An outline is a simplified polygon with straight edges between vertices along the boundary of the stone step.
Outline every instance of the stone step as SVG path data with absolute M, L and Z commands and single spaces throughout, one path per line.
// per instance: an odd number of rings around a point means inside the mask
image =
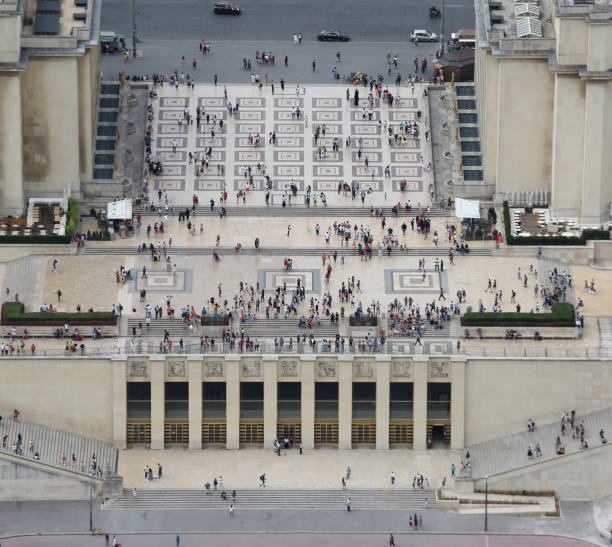
M 270 216 L 283 217 L 332 217 L 336 218 L 367 217 L 375 218 L 369 207 L 353 207 L 349 206 L 343 207 L 309 207 L 296 205 L 287 207 L 225 206 L 227 216 L 250 217 Z M 220 211 L 217 203 L 212 211 L 209 206 L 202 206 L 196 207 L 196 216 L 218 216 Z M 443 210 L 438 206 L 431 206 L 429 217 L 442 217 L 450 215 L 455 216 L 452 208 Z M 158 212 L 154 210 L 148 210 L 141 206 L 134 206 L 134 215 L 140 214 L 144 216 L 157 216 Z M 414 207 L 410 213 L 403 211 L 397 216 L 408 218 L 416 215 L 420 210 Z M 175 205 L 175 214 L 186 209 L 191 209 L 191 205 Z M 383 213 L 388 218 L 392 217 L 391 207 L 382 207 Z
M 320 257 L 323 253 L 331 255 L 336 251 L 339 258 L 342 254 L 346 256 L 359 256 L 358 251 L 348 247 L 334 247 L 330 246 L 320 247 L 298 247 L 294 248 L 278 247 L 261 247 L 257 250 L 253 247 L 245 247 L 238 253 L 233 247 L 173 246 L 167 250 L 170 255 L 208 255 L 212 257 L 213 250 L 220 256 L 243 255 L 280 256 L 284 257 L 307 256 L 315 256 Z M 137 245 L 129 246 L 112 246 L 89 243 L 86 247 L 80 249 L 80 253 L 86 255 L 130 255 L 137 254 Z M 449 246 L 432 247 L 408 247 L 406 251 L 400 251 L 399 248 L 393 250 L 391 257 L 402 256 L 415 256 L 422 257 L 431 256 L 448 257 Z M 473 247 L 465 257 L 476 256 L 492 256 L 492 249 L 487 247 Z M 377 251 L 373 250 L 373 258 L 378 258 L 376 255 Z M 387 252 L 383 252 L 383 257 L 387 256 Z
M 112 471 L 116 471 L 118 453 L 111 443 L 102 441 L 23 420 L 20 416 L 16 422 L 12 416 L 12 412 L 6 412 L 3 416 L 0 432 L 1 437 L 7 436 L 7 448 L 0 448 L 3 452 L 12 453 L 12 447 L 17 440 L 20 433 L 23 441 L 22 447 L 23 457 L 33 461 L 34 453 L 38 452 L 42 463 L 65 467 L 75 472 L 81 473 L 80 461 L 83 460 L 86 475 L 94 453 L 98 464 L 104 472 L 108 463 Z M 72 453 L 76 456 L 77 463 L 75 467 L 71 464 Z M 30 450 L 30 440 L 34 440 L 34 451 Z M 66 459 L 63 465 L 61 458 L 63 452 Z
M 435 492 L 430 490 L 385 489 L 381 490 L 303 490 L 260 488 L 254 489 L 238 490 L 235 502 L 236 508 L 275 508 L 298 509 L 314 508 L 323 509 L 345 509 L 346 499 L 350 496 L 352 508 L 372 508 L 387 509 L 391 508 L 420 509 L 427 507 L 435 507 Z M 136 508 L 140 509 L 155 508 L 175 509 L 188 508 L 218 509 L 230 506 L 232 489 L 229 487 L 224 489 L 229 498 L 225 502 L 220 499 L 221 490 L 212 491 L 207 495 L 205 489 L 186 489 L 180 490 L 166 489 L 147 489 L 137 490 L 137 496 L 133 497 L 133 491 L 125 489 L 121 497 L 106 501 L 103 508 Z
M 532 433 L 528 432 L 526 426 L 529 416 L 525 416 L 525 430 L 513 434 L 493 439 L 466 447 L 470 454 L 472 463 L 471 468 L 471 477 L 478 478 L 514 469 L 525 465 L 534 460 L 527 459 L 527 450 L 530 445 L 535 453 L 535 444 L 540 443 L 543 455 L 541 461 L 563 457 L 556 455 L 554 451 L 556 438 L 560 436 L 567 454 L 580 451 L 580 442 L 579 438 L 573 439 L 571 431 L 562 437 L 560 429 L 560 421 L 547 424 L 539 424 L 536 418 L 536 431 Z M 612 407 L 584 414 L 577 414 L 576 425 L 585 420 L 585 439 L 591 448 L 600 445 L 599 432 L 602 428 L 608 437 L 612 429 Z

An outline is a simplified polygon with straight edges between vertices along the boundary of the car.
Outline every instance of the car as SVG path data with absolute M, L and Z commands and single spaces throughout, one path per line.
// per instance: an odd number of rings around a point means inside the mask
M 217 1 L 214 5 L 214 12 L 218 14 L 222 14 L 239 15 L 241 12 L 240 6 L 235 3 L 227 1 Z
M 337 29 L 327 29 L 322 31 L 318 33 L 318 41 L 340 41 L 347 42 L 351 39 L 348 33 L 341 31 Z
M 437 34 L 431 32 L 423 29 L 416 29 L 410 36 L 411 41 L 428 42 L 434 42 L 438 40 Z

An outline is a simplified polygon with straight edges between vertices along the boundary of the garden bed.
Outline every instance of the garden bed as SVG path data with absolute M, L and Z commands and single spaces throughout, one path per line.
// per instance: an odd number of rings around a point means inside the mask
M 76 313 L 60 312 L 56 313 L 50 312 L 25 312 L 24 304 L 20 302 L 6 302 L 2 305 L 1 316 L 2 324 L 7 325 L 56 326 L 63 326 L 68 322 L 72 327 L 73 325 L 92 326 L 115 325 L 117 321 L 116 315 L 112 312 L 88 312 Z

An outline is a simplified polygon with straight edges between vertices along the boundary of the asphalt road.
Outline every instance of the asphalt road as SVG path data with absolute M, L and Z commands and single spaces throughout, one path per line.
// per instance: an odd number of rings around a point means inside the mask
M 305 43 L 316 39 L 317 33 L 323 28 L 336 27 L 349 33 L 354 42 L 406 42 L 413 28 L 425 28 L 438 33 L 441 19 L 430 19 L 428 15 L 429 2 L 413 0 L 310 0 L 289 2 L 281 0 L 251 0 L 239 1 L 243 12 L 240 16 L 217 15 L 212 12 L 213 0 L 136 0 L 137 29 L 143 40 L 199 40 L 203 38 L 213 41 L 291 41 L 294 32 L 302 32 Z M 131 2 L 123 0 L 103 0 L 102 29 L 128 34 L 131 29 Z M 474 28 L 474 5 L 472 0 L 446 0 L 445 26 L 449 33 L 461 28 Z M 440 5 L 440 0 L 430 0 L 431 4 Z
M 181 70 L 179 60 L 183 55 L 188 61 L 183 71 L 192 74 L 196 82 L 210 82 L 217 73 L 220 83 L 248 83 L 250 75 L 241 66 L 243 57 L 252 59 L 253 70 L 278 81 L 282 77 L 289 83 L 333 83 L 331 70 L 335 65 L 342 75 L 358 71 L 370 74 L 382 73 L 386 76 L 386 52 L 398 53 L 400 65 L 389 78 L 394 79 L 397 71 L 405 78 L 411 71 L 414 57 L 431 59 L 439 44 L 421 44 L 416 46 L 409 41 L 409 33 L 416 28 L 424 28 L 440 34 L 440 19 L 428 19 L 428 5 L 414 0 L 353 0 L 349 3 L 338 0 L 310 0 L 293 4 L 276 0 L 252 0 L 241 4 L 244 13 L 239 16 L 215 15 L 212 11 L 212 0 L 149 0 L 136 0 L 137 31 L 141 40 L 137 47 L 143 54 L 143 58 L 131 59 L 126 65 L 119 54 L 103 56 L 102 68 L 105 78 L 114 78 L 121 69 L 130 74 L 171 73 L 174 69 Z M 131 28 L 131 2 L 123 0 L 104 0 L 101 29 L 124 33 L 130 44 Z M 469 0 L 446 0 L 445 36 L 458 29 L 474 27 L 473 1 Z M 350 43 L 318 42 L 315 37 L 320 29 L 334 26 L 348 32 L 352 39 Z M 255 64 L 255 50 L 272 52 L 276 58 L 275 67 Z M 213 53 L 209 56 L 199 56 L 199 45 L 201 38 L 211 42 Z M 293 35 L 302 32 L 303 41 L 300 47 L 293 46 Z M 198 62 L 198 70 L 192 71 L 190 59 L 195 56 Z M 342 50 L 342 62 L 338 64 L 334 56 L 338 50 Z M 288 67 L 284 67 L 282 60 L 286 54 L 289 59 Z M 317 63 L 316 71 L 312 72 L 311 63 L 314 58 Z

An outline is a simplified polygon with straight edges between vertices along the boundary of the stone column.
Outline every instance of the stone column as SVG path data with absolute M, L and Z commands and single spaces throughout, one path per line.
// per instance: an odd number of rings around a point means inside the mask
M 302 443 L 304 449 L 314 449 L 314 431 L 315 409 L 315 371 L 316 363 L 314 363 L 314 356 L 305 356 L 303 357 L 313 358 L 313 360 L 301 360 L 301 423 Z
M 266 361 L 262 362 L 264 387 L 264 410 L 263 414 L 264 418 L 264 449 L 270 449 L 274 447 L 274 441 L 277 436 L 278 395 L 277 380 L 277 371 L 278 363 L 276 359 L 273 361 Z
M 465 441 L 465 395 L 466 373 L 466 361 L 461 362 L 451 362 L 451 449 L 463 449 Z
M 390 408 L 390 373 L 391 361 L 390 356 L 377 356 L 376 363 L 376 449 L 389 449 L 389 430 Z
M 24 211 L 25 202 L 23 176 L 23 153 L 21 80 L 19 71 L 18 72 L 4 73 L 0 77 L 0 109 L 2 113 L 2 120 L 3 134 L 0 140 L 0 152 L 2 159 L 0 166 L 0 187 L 2 199 L 0 201 L 0 214 L 4 216 L 9 215 L 20 216 Z M 15 55 L 19 58 L 19 25 L 15 17 L 15 31 L 17 32 L 15 41 L 7 40 L 9 27 L 3 23 L 3 49 L 0 53 L 0 59 L 9 58 L 8 51 L 12 46 L 16 48 Z M 8 22 L 8 17 L 2 20 Z
M 416 356 L 413 362 L 413 429 L 414 435 L 413 448 L 418 449 L 426 449 L 427 424 L 427 383 L 428 361 L 417 361 Z
M 151 449 L 164 449 L 164 443 L 165 405 L 165 356 L 151 356 L 149 363 L 150 368 L 151 392 Z
M 127 406 L 127 382 L 126 371 L 127 365 L 126 360 L 111 358 L 112 372 L 112 383 L 113 404 L 112 408 L 113 424 L 113 443 L 116 449 L 125 449 L 127 445 L 126 438 Z
M 352 449 L 352 386 L 353 374 L 352 370 L 353 366 L 352 360 L 348 361 L 340 361 L 337 363 L 339 384 L 338 389 L 338 425 L 339 449 Z
M 189 448 L 200 450 L 202 447 L 202 414 L 203 410 L 202 361 L 202 357 L 198 355 L 188 357 L 187 367 L 189 404 Z
M 240 362 L 238 356 L 226 356 L 226 360 L 224 364 L 226 381 L 226 449 L 239 449 L 240 430 L 239 426 L 240 422 Z

